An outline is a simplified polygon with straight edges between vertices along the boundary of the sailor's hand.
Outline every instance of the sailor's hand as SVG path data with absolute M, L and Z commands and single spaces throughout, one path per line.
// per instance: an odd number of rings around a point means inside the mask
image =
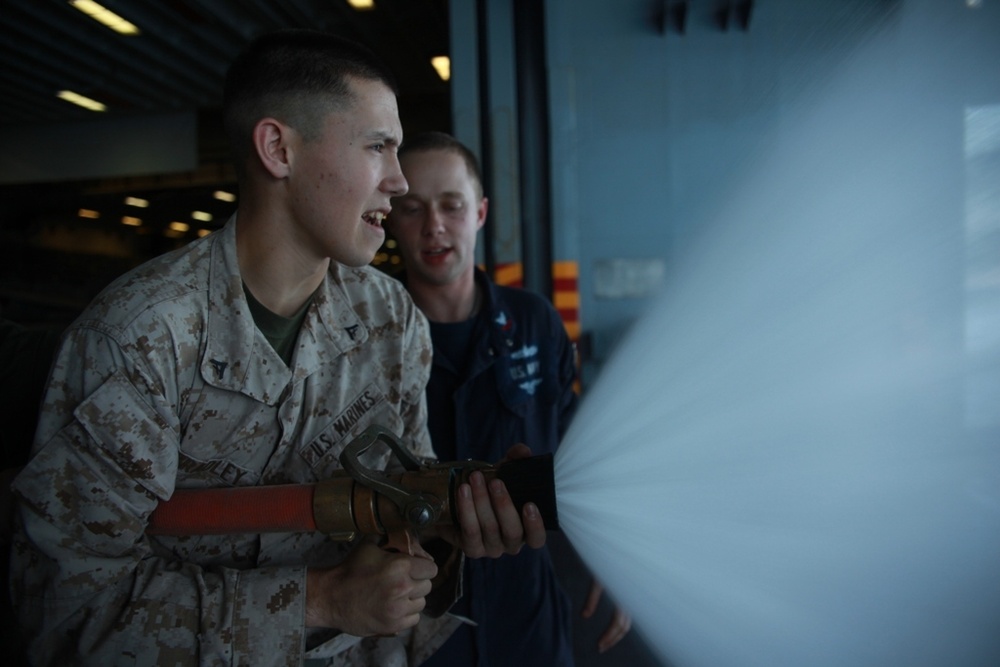
M 539 548 L 545 544 L 546 536 L 544 524 L 536 505 L 530 502 L 523 505 L 523 511 L 519 514 L 503 482 L 498 479 L 491 479 L 488 484 L 481 472 L 475 471 L 470 476 L 468 483 L 460 485 L 457 491 L 457 509 L 459 528 L 458 545 L 469 558 L 491 557 L 496 558 L 504 554 L 517 554 L 525 544 L 531 548 Z M 521 443 L 509 449 L 504 461 L 532 456 L 530 449 Z

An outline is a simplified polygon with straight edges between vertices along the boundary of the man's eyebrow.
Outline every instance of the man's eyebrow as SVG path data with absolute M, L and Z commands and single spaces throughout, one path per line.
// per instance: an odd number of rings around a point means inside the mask
M 397 147 L 401 144 L 400 139 L 393 133 L 389 131 L 383 131 L 377 130 L 368 133 L 366 136 L 369 141 L 378 141 L 390 146 Z

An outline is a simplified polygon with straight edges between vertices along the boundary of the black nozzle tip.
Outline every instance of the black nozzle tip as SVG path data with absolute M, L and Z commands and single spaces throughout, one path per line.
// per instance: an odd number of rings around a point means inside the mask
M 554 477 L 554 457 L 551 453 L 508 461 L 497 466 L 497 478 L 503 481 L 516 507 L 521 512 L 525 503 L 532 502 L 537 506 L 546 528 L 551 531 L 559 528 L 556 504 Z

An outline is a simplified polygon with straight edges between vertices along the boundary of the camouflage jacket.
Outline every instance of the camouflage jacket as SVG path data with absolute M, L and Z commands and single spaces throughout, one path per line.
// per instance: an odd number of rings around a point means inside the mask
M 32 459 L 12 485 L 19 503 L 19 524 L 12 553 L 11 590 L 35 663 L 114 665 L 297 665 L 307 658 L 332 658 L 332 664 L 401 665 L 418 662 L 445 639 L 455 621 L 424 619 L 417 630 L 397 638 L 362 639 L 344 634 L 307 632 L 304 628 L 305 568 L 338 563 L 352 546 L 312 533 L 153 538 L 143 532 L 150 512 L 178 488 L 315 482 L 339 468 L 338 456 L 344 445 L 371 423 L 389 428 L 415 455 L 431 457 L 424 392 L 432 354 L 426 322 L 399 283 L 373 269 L 332 265 L 304 320 L 289 369 L 254 325 L 243 291 L 235 251 L 235 218 L 221 231 L 153 260 L 118 279 L 102 292 L 64 335 L 48 384 Z M 363 464 L 380 470 L 389 464 L 390 453 L 378 445 L 362 455 Z

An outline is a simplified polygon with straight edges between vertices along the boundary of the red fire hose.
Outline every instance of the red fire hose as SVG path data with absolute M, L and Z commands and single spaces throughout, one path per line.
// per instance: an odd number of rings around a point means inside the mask
M 169 500 L 161 502 L 150 516 L 146 532 L 155 535 L 215 535 L 241 533 L 312 532 L 321 531 L 339 539 L 351 539 L 355 535 L 391 535 L 439 523 L 458 524 L 453 498 L 456 489 L 474 471 L 480 471 L 488 478 L 497 478 L 504 482 L 518 511 L 531 499 L 538 507 L 548 529 L 558 528 L 554 487 L 553 456 L 549 454 L 514 460 L 494 465 L 473 461 L 432 464 L 412 467 L 401 473 L 385 474 L 360 468 L 342 456 L 346 468 L 317 483 L 225 488 L 177 489 Z M 390 437 L 379 430 L 377 436 L 384 439 Z
M 161 503 L 150 519 L 147 532 L 151 534 L 183 535 L 282 532 L 308 532 L 317 530 L 313 508 L 315 484 L 256 487 L 242 487 L 223 489 L 186 489 L 177 493 L 167 502 Z

